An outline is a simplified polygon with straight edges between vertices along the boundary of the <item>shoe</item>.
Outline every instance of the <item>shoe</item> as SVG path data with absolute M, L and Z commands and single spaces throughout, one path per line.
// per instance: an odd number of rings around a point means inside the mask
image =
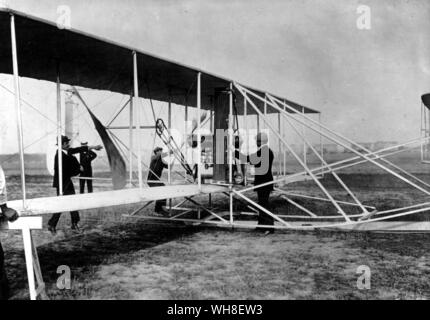
M 56 231 L 56 227 L 51 225 L 48 225 L 48 229 L 51 233 L 54 237 L 55 236 L 57 232 Z
M 79 226 L 78 227 L 78 223 L 72 223 L 71 229 L 76 232 L 81 233 L 81 230 Z

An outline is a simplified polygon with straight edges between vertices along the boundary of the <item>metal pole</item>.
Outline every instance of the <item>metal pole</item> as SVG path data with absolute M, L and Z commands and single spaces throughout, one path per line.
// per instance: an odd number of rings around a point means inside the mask
M 286 175 L 286 162 L 287 150 L 284 150 L 283 155 L 283 175 Z M 284 134 L 285 132 L 285 126 L 284 128 Z M 285 112 L 285 108 L 284 106 L 284 110 Z
M 283 104 L 291 111 L 296 114 L 302 115 L 302 117 L 308 120 L 313 124 L 320 125 L 322 129 L 326 130 L 330 133 L 338 137 L 367 152 L 367 154 L 362 153 L 333 137 L 331 137 L 327 134 L 314 128 L 300 119 L 295 118 L 293 119 L 302 124 L 304 123 L 308 128 L 321 134 L 326 138 L 331 140 L 370 162 L 393 175 L 412 186 L 426 194 L 430 196 L 430 192 L 417 185 L 411 181 L 405 178 L 394 171 L 377 162 L 373 159 L 369 157 L 375 154 L 375 153 L 369 150 L 336 132 L 332 130 L 312 119 L 302 114 L 298 111 L 287 104 Z M 247 92 L 251 95 L 260 100 L 264 100 L 260 96 L 249 90 L 239 84 L 235 83 L 235 86 L 242 92 Z M 278 102 L 282 104 L 282 101 L 275 97 L 269 95 L 269 99 L 273 101 L 269 104 L 277 110 L 283 110 L 278 106 Z M 391 162 L 385 159 L 380 159 L 383 161 L 400 170 L 404 170 L 391 163 Z M 414 175 L 408 174 L 412 177 Z
M 133 96 L 131 93 L 131 96 L 129 106 L 129 180 L 130 186 L 132 186 L 133 176 L 133 126 L 134 122 L 133 115 Z
M 233 190 L 233 194 L 234 193 L 246 201 L 250 203 L 258 209 L 264 212 L 287 227 L 292 227 L 289 223 L 279 218 L 279 217 L 260 205 L 249 198 L 245 196 L 241 193 L 237 191 Z
M 257 125 L 257 133 L 261 132 L 260 131 L 260 123 L 259 114 L 258 112 L 256 116 L 257 118 L 256 117 Z
M 288 192 L 278 188 L 274 188 L 275 192 L 284 194 L 288 196 L 297 197 L 308 199 L 324 201 L 326 202 L 331 200 L 328 199 L 319 197 L 303 195 L 304 194 L 299 194 L 291 192 Z M 338 203 L 357 207 L 358 205 L 359 204 L 344 201 L 336 200 Z M 366 205 L 365 207 L 371 209 L 376 209 L 375 207 Z M 357 216 L 361 216 L 364 214 L 357 214 Z M 326 217 L 330 217 L 328 216 L 321 216 L 322 218 Z M 337 216 L 331 216 L 339 218 L 338 214 Z M 352 216 L 354 215 L 350 215 L 350 217 Z
M 215 133 L 214 132 L 214 125 L 213 112 L 211 109 L 209 113 L 210 115 L 210 131 L 212 138 L 212 143 L 214 142 L 213 137 Z M 211 161 L 213 165 L 212 170 L 212 176 L 213 178 L 214 162 L 215 157 L 213 154 L 213 145 L 212 148 L 212 159 Z M 212 197 L 210 193 L 209 196 L 209 206 L 212 206 Z M 212 98 L 212 103 L 211 108 L 213 105 L 213 100 Z
M 141 124 L 141 109 L 138 104 L 137 102 L 139 97 L 138 84 L 138 74 L 137 59 L 137 55 L 136 51 L 133 51 L 133 72 L 134 94 L 134 105 L 137 112 L 137 122 L 138 130 L 137 128 L 138 136 L 137 142 L 138 144 L 138 174 L 139 186 L 140 190 L 143 186 L 142 165 L 142 141 L 139 140 L 142 138 L 142 130 L 140 126 Z
M 31 241 L 32 243 L 31 235 L 31 231 L 28 227 L 22 229 L 23 242 L 24 244 L 24 249 L 26 264 L 27 273 L 29 286 L 30 300 L 36 300 L 37 298 L 37 293 L 36 289 L 34 269 L 33 264 L 34 266 L 32 251 L 32 246 Z
M 169 89 L 169 93 L 168 110 L 168 126 L 169 134 L 171 131 L 171 96 L 170 91 Z M 168 184 L 171 185 L 171 175 L 172 163 L 169 155 L 168 168 Z M 172 205 L 172 200 L 170 197 L 168 201 L 169 205 L 169 211 L 171 211 Z
M 171 100 L 170 93 L 169 93 L 168 110 L 168 126 L 169 134 L 171 131 Z M 168 183 L 171 184 L 171 165 L 170 160 L 169 158 L 168 169 Z M 168 200 L 171 201 L 171 199 Z
M 319 134 L 319 138 L 320 148 L 321 156 L 324 160 L 324 152 L 322 136 L 323 135 Z M 318 123 L 320 124 L 319 129 L 321 132 L 321 113 L 319 113 L 318 116 Z M 321 162 L 321 167 L 323 164 L 323 162 Z M 284 109 L 285 111 L 285 107 L 284 105 Z
M 423 130 L 423 104 L 421 104 L 421 116 L 420 121 L 421 129 L 420 133 L 421 139 L 424 135 L 422 134 L 424 133 Z M 421 153 L 421 161 L 422 163 L 424 159 L 423 156 L 423 142 L 421 142 L 421 147 L 420 145 Z
M 318 216 L 295 201 L 291 199 L 285 195 L 281 195 L 281 197 L 285 199 L 288 202 L 295 206 L 299 209 L 303 211 L 309 215 L 310 216 L 314 218 L 318 217 Z
M 245 141 L 245 147 L 246 153 L 248 156 L 249 152 L 249 141 L 248 122 L 247 105 L 247 101 L 248 100 L 244 99 L 244 117 Z M 247 164 L 245 164 L 245 171 L 243 174 L 243 176 L 245 186 L 247 183 L 247 174 L 246 176 L 247 168 Z
M 278 163 L 279 161 L 278 168 L 278 176 L 282 175 L 282 167 L 281 150 L 281 141 L 282 140 L 278 139 Z M 278 116 L 278 127 L 279 133 L 282 137 L 281 122 L 281 115 L 279 111 Z
M 303 141 L 303 160 L 306 165 L 307 163 L 307 149 L 305 141 Z M 306 128 L 304 124 L 302 124 L 302 133 L 304 140 L 306 137 Z M 304 116 L 305 113 L 305 110 L 303 106 L 302 108 L 302 112 Z
M 367 160 L 362 160 L 358 161 L 348 164 L 340 166 L 339 165 L 344 164 L 357 159 L 361 159 L 361 157 L 354 157 L 350 158 L 334 162 L 335 163 L 330 163 L 331 168 L 332 171 L 336 170 L 336 171 L 357 165 L 363 163 L 367 162 Z M 294 182 L 296 178 L 305 175 L 307 171 L 301 171 L 303 172 L 298 172 L 279 179 L 273 181 L 260 184 L 258 187 L 261 187 L 277 183 L 289 181 L 287 182 Z M 389 148 L 381 149 L 371 156 L 377 159 L 393 155 L 404 151 L 406 150 L 399 150 L 391 152 L 387 154 L 377 155 L 380 153 L 394 149 L 393 146 Z M 326 165 L 322 167 L 318 167 L 309 170 L 313 172 L 313 173 L 317 173 L 322 170 L 326 170 L 322 174 L 330 172 L 326 169 Z M 256 188 L 255 186 L 242 189 L 238 192 L 243 193 L 252 190 Z M 416 139 L 396 147 L 397 148 L 405 145 L 410 144 L 416 140 Z M 338 166 L 339 167 L 334 168 L 334 166 Z
M 201 72 L 198 72 L 197 77 L 197 109 L 198 113 L 197 116 L 198 120 L 197 133 L 197 146 L 198 160 L 197 164 L 198 172 L 197 177 L 198 175 L 198 189 L 200 193 L 201 191 L 201 127 L 200 129 L 201 123 Z
M 22 114 L 21 105 L 21 99 L 19 77 L 18 63 L 17 52 L 16 39 L 15 24 L 14 15 L 11 15 L 10 21 L 11 25 L 11 31 L 12 53 L 12 58 L 14 81 L 15 105 L 17 125 L 18 142 L 19 148 L 20 161 L 21 181 L 23 207 L 26 208 L 26 197 L 25 174 L 24 149 L 23 136 Z
M 267 118 L 263 116 L 263 120 L 266 124 L 282 141 L 291 153 L 305 170 L 312 178 L 318 186 L 325 194 L 331 201 L 336 208 L 344 217 L 348 222 L 350 220 L 343 210 L 335 201 L 331 195 L 321 183 L 307 166 L 294 151 L 291 147 L 273 128 L 269 123 Z M 249 100 L 249 102 L 256 112 L 261 113 L 252 101 L 253 100 Z M 241 93 L 246 92 L 247 89 L 240 86 L 241 85 L 236 85 L 236 86 L 239 90 Z
M 130 102 L 132 98 L 131 98 L 125 102 L 115 113 L 113 117 L 110 119 L 108 123 L 105 127 L 110 127 L 111 125 L 117 118 L 121 113 L 127 106 Z
M 313 123 L 320 126 L 332 134 L 340 138 L 365 151 L 367 153 L 365 154 L 358 151 L 353 147 L 349 146 L 345 143 L 318 130 L 307 124 L 303 121 L 295 118 L 295 120 L 303 124 L 304 122 L 306 126 L 312 130 L 317 132 L 345 148 L 349 150 L 368 161 L 372 163 L 391 174 L 419 190 L 428 195 L 430 195 L 430 192 L 417 185 L 394 171 L 375 161 L 376 160 L 369 157 L 374 156 L 376 152 L 373 152 L 363 147 L 349 139 L 333 131 L 321 124 L 319 124 L 315 121 L 303 115 L 304 118 L 309 120 Z M 407 172 L 401 168 L 395 165 L 386 159 L 382 158 L 381 160 L 405 174 L 421 182 L 420 179 Z M 272 106 L 276 109 L 281 110 L 275 101 L 281 102 L 277 98 L 270 96 L 270 98 L 273 102 Z M 289 106 L 288 107 L 289 109 L 296 113 L 298 112 Z M 257 95 L 254 96 L 258 97 Z
M 318 123 L 312 119 L 302 115 L 302 117 L 317 125 L 326 130 L 332 134 L 340 138 L 365 151 L 367 154 L 362 153 L 333 137 L 330 137 L 329 135 L 317 130 L 303 121 L 295 118 L 295 120 L 303 124 L 304 122 L 306 126 L 312 130 L 317 132 L 329 139 L 349 150 L 361 157 L 372 163 L 391 174 L 426 194 L 430 196 L 430 192 L 424 189 L 390 169 L 381 164 L 377 162 L 373 159 L 369 157 L 375 154 L 375 153 L 361 146 L 349 139 L 337 133 L 323 125 Z M 271 104 L 276 110 L 281 110 L 277 104 L 278 103 L 283 103 L 275 97 L 270 96 L 270 99 L 274 102 Z M 403 170 L 403 174 L 405 171 L 384 158 L 380 160 L 383 161 L 399 170 Z M 284 105 L 289 107 L 287 108 L 297 114 L 302 114 L 296 110 L 286 104 Z M 251 92 L 250 93 L 255 97 L 259 98 L 259 96 Z M 240 88 L 244 88 L 242 87 L 239 85 Z M 411 174 L 407 173 L 411 176 Z M 417 179 L 416 177 L 413 178 Z
M 299 130 L 286 116 L 285 118 L 288 123 L 299 136 L 301 136 L 305 146 L 307 145 L 322 162 L 322 164 L 326 166 L 329 171 L 333 176 L 345 190 L 353 199 L 357 204 L 364 212 L 364 213 L 368 214 L 368 212 L 366 208 L 362 204 L 355 195 L 340 178 L 332 168 L 322 157 L 307 139 L 304 135 L 304 133 L 300 134 Z
M 184 130 L 184 135 L 185 153 L 185 158 L 188 163 L 188 136 L 187 132 L 188 118 L 188 104 L 186 100 L 185 105 L 185 113 Z M 187 174 L 186 170 L 184 168 L 185 172 L 185 180 Z
M 62 153 L 63 155 L 62 146 L 62 137 L 61 139 L 62 131 L 62 117 L 61 94 L 61 87 L 59 71 L 59 67 L 58 66 L 57 73 L 57 81 L 56 85 L 57 91 L 57 155 L 58 155 L 57 159 L 59 183 L 59 195 L 63 195 L 63 172 Z
M 267 117 L 267 96 L 265 93 L 264 98 L 264 108 L 263 113 L 264 117 Z M 266 123 L 265 122 L 264 120 L 262 125 L 265 130 L 267 127 Z
M 213 121 L 213 112 L 214 111 L 210 110 L 210 130 L 211 134 L 214 134 Z
M 233 224 L 233 195 L 232 191 L 233 187 L 232 188 L 233 180 L 233 149 L 234 145 L 233 136 L 233 85 L 234 84 L 230 83 L 229 89 L 229 100 L 228 135 L 228 146 L 229 168 L 229 176 L 230 210 L 230 223 Z
M 424 110 L 424 114 L 425 120 L 424 118 L 425 124 L 425 133 L 424 131 L 425 137 L 429 135 L 429 131 L 430 117 L 430 113 L 424 105 L 423 106 Z M 424 147 L 424 160 L 426 157 L 426 155 L 429 151 L 429 147 L 428 142 Z

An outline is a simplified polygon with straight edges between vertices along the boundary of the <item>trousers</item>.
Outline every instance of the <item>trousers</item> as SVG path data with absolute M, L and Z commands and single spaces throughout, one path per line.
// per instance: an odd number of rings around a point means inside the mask
M 65 184 L 65 187 L 63 191 L 63 195 L 71 195 L 75 194 L 74 184 L 70 181 L 70 183 Z M 48 225 L 55 227 L 57 225 L 61 215 L 61 213 L 54 213 L 48 222 Z M 77 211 L 70 211 L 71 219 L 72 224 L 77 224 L 80 220 L 79 212 Z M 57 187 L 57 197 L 59 194 L 59 190 Z
M 79 180 L 80 188 L 80 192 L 81 194 L 85 193 L 85 184 L 87 184 L 88 193 L 92 193 L 93 191 L 93 181 L 90 179 L 81 179 Z
M 260 188 L 262 189 L 257 189 L 258 204 L 262 207 L 270 211 L 270 206 L 269 202 L 270 194 L 272 190 L 268 189 Z M 258 223 L 260 225 L 274 225 L 274 218 L 262 210 L 261 209 L 259 210 Z
M 154 211 L 157 212 L 161 211 L 163 206 L 166 206 L 167 202 L 166 199 L 160 199 L 162 200 L 157 200 L 155 203 L 155 207 Z M 165 186 L 165 184 L 160 182 L 161 183 L 154 183 L 148 182 L 148 184 L 150 187 Z

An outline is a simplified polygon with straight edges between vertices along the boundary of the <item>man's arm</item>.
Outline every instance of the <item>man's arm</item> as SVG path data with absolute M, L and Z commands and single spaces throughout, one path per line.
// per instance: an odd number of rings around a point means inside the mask
M 174 151 L 170 151 L 168 152 L 164 152 L 158 155 L 152 155 L 151 157 L 151 161 L 157 159 L 161 158 L 161 159 L 174 153 L 172 152 Z
M 82 147 L 70 148 L 66 152 L 70 155 L 76 154 L 81 152 L 88 151 L 89 149 L 89 147 L 85 146 L 80 146 Z
M 94 152 L 93 151 L 89 151 L 89 155 L 90 161 L 93 161 L 97 156 L 98 155 Z
M 251 163 L 252 165 L 251 161 L 252 155 L 246 155 L 242 153 L 238 150 L 235 150 L 234 155 L 235 158 L 240 160 L 241 163 Z
M 162 161 L 163 168 L 167 169 L 168 167 L 168 163 L 163 159 L 161 159 Z
M 245 164 L 243 163 L 248 163 L 255 166 L 260 164 L 262 160 L 262 150 L 261 148 L 252 154 L 246 155 L 237 150 L 235 150 L 234 156 L 236 157 L 235 158 L 240 160 L 240 163 Z
M 168 152 L 161 153 L 161 157 L 163 158 L 172 154 L 173 154 L 173 151 L 171 150 Z
M 79 153 L 83 151 L 94 150 L 101 150 L 103 147 L 100 145 L 95 145 L 93 146 L 84 146 L 73 148 L 69 148 L 68 150 L 68 154 L 74 154 Z

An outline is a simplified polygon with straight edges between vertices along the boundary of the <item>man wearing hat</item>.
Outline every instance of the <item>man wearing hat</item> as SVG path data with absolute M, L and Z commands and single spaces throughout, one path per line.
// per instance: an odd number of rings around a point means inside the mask
M 250 155 L 245 155 L 236 150 L 235 153 L 235 158 L 240 159 L 241 162 L 249 163 L 254 166 L 255 170 L 254 185 L 256 186 L 273 181 L 272 166 L 274 158 L 274 154 L 268 145 L 268 135 L 264 132 L 259 132 L 255 137 L 258 150 L 254 153 Z M 269 200 L 270 194 L 273 190 L 273 183 L 253 189 L 257 192 L 258 204 L 262 207 L 270 211 L 270 207 Z M 273 217 L 269 215 L 262 210 L 259 210 L 258 224 L 269 226 L 274 225 L 274 221 Z M 269 227 L 263 227 L 258 229 L 268 234 L 274 232 L 274 229 Z
M 87 184 L 88 192 L 88 193 L 92 193 L 93 191 L 93 186 L 92 179 L 84 179 L 87 178 L 92 178 L 92 167 L 91 163 L 97 156 L 97 154 L 91 150 L 87 148 L 84 148 L 80 153 L 80 164 L 83 170 L 81 173 L 81 179 L 79 180 L 80 184 L 80 192 L 81 194 L 85 192 L 85 184 Z M 82 142 L 80 147 L 88 147 L 88 143 L 86 142 Z
M 18 213 L 14 209 L 7 207 L 7 203 L 6 182 L 5 177 L 2 169 L 0 165 L 0 222 L 8 221 L 13 222 L 18 218 Z M 7 300 L 9 297 L 9 286 L 4 264 L 4 255 L 3 248 L 0 242 L 0 300 Z
M 160 181 L 161 175 L 162 177 L 162 172 L 164 168 L 168 168 L 168 164 L 162 159 L 170 153 L 165 152 L 164 154 L 162 151 L 163 149 L 160 147 L 156 147 L 153 151 L 154 154 L 152 155 L 150 165 L 148 176 L 147 178 L 149 187 L 153 187 L 164 186 L 165 184 Z M 156 200 L 154 212 L 162 214 L 167 215 L 169 214 L 163 208 L 163 206 L 166 206 L 166 199 L 161 200 Z
M 77 159 L 73 155 L 81 152 L 85 150 L 90 150 L 92 149 L 99 150 L 103 147 L 101 145 L 93 146 L 83 146 L 75 148 L 70 148 L 70 139 L 66 136 L 61 136 L 62 150 L 62 187 L 63 195 L 71 195 L 76 193 L 71 178 L 78 175 L 83 171 Z M 54 172 L 53 187 L 55 187 L 57 191 L 57 195 L 60 195 L 60 190 L 58 162 L 58 150 L 57 150 L 54 161 Z M 56 226 L 62 213 L 54 213 L 48 223 L 48 228 L 51 233 L 56 234 Z M 71 213 L 72 230 L 79 231 L 78 223 L 80 222 L 79 211 L 72 211 Z

